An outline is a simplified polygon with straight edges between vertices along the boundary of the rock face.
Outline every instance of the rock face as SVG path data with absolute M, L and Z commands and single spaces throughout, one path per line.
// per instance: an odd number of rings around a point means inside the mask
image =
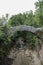
M 30 57 L 30 59 L 28 61 L 30 60 L 30 65 L 41 65 L 41 62 L 40 59 L 38 58 L 37 52 L 35 52 L 35 51 L 33 52 L 33 51 L 28 51 L 28 50 L 26 50 L 26 54 L 28 58 Z M 31 59 L 31 60 L 30 60 Z
M 16 58 L 15 58 L 15 53 L 14 52 L 11 52 L 12 54 L 11 54 L 12 57 L 14 59 L 11 65 L 41 65 L 41 62 L 40 59 L 38 58 L 38 56 L 37 56 L 37 52 L 33 51 L 27 49 L 25 52 L 23 49 L 21 50 L 21 49 L 17 52 Z M 14 58 L 15 58 L 15 59 Z
M 34 52 L 32 53 L 34 64 L 35 65 L 41 65 L 41 62 L 39 58 L 38 57 L 36 52 Z
M 43 64 L 43 44 L 41 47 L 40 53 L 39 51 L 40 55 L 40 58 Z
M 36 51 L 32 51 L 27 49 L 26 50 L 22 49 L 20 49 L 15 52 L 15 48 L 13 48 L 10 52 L 10 54 L 9 54 L 7 59 L 5 59 L 5 63 L 1 64 L 4 65 L 41 65 L 41 61 L 39 60 L 41 59 L 43 63 L 43 53 L 42 55 L 43 47 L 41 51 L 40 49 L 40 59 L 39 58 Z M 15 58 L 15 56 L 16 56 L 16 57 Z

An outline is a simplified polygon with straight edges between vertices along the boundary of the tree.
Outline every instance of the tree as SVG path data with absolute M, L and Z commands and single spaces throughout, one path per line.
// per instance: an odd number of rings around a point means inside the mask
M 33 21 L 33 11 L 31 10 L 26 12 L 26 13 L 23 13 L 23 17 L 25 20 L 24 20 L 24 23 L 25 25 L 30 25 L 33 26 L 33 22 L 35 22 Z M 25 18 L 24 17 L 25 17 Z
M 31 25 L 32 26 L 34 21 L 33 20 L 33 11 L 31 9 L 29 12 L 25 12 L 22 14 L 20 13 L 11 17 L 9 20 L 9 21 L 8 25 L 12 26 L 21 25 Z
M 21 12 L 20 14 L 13 16 L 9 19 L 8 25 L 12 26 L 21 25 L 23 24 L 22 18 L 23 19 Z
M 35 13 L 36 21 L 40 24 L 38 25 L 43 26 L 43 0 L 37 0 L 39 1 L 35 3 L 36 7 L 36 11 Z

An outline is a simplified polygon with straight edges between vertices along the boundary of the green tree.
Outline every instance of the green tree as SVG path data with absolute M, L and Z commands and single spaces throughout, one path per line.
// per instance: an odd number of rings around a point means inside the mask
M 8 25 L 13 26 L 20 25 L 21 24 L 22 26 L 23 22 L 23 18 L 21 12 L 20 14 L 13 16 L 9 19 Z
M 35 3 L 36 7 L 35 16 L 35 21 L 39 23 L 39 26 L 43 26 L 43 0 L 37 0 L 39 1 Z

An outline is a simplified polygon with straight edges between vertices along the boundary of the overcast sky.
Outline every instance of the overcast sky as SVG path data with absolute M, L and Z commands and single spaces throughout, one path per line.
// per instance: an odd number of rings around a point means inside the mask
M 0 0 L 0 17 L 3 13 L 4 14 L 8 13 L 12 15 L 13 14 L 18 14 L 18 13 L 27 11 L 32 10 L 34 11 L 35 9 L 34 3 L 38 0 Z

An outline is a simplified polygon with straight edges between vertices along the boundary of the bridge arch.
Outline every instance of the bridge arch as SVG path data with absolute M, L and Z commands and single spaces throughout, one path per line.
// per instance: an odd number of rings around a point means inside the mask
M 43 28 L 36 28 L 32 26 L 22 25 L 18 26 L 10 27 L 9 31 L 10 29 L 9 34 L 11 34 L 17 31 L 25 31 L 30 32 L 37 36 L 37 38 L 41 39 L 42 40 L 43 39 L 42 36 L 43 32 Z
M 14 34 L 12 33 L 20 31 L 23 32 L 21 31 L 32 32 L 30 33 L 34 34 L 40 41 L 42 45 L 43 39 L 42 35 L 43 33 L 43 28 L 36 28 L 32 26 L 22 25 L 18 26 L 10 27 L 9 30 L 9 34 Z

